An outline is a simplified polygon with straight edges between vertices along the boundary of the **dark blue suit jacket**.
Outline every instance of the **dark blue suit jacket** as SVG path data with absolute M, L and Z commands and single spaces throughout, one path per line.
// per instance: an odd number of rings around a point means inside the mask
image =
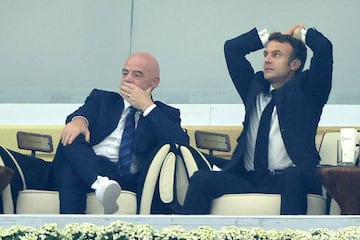
M 171 143 L 188 144 L 190 139 L 181 127 L 180 111 L 161 102 L 157 101 L 154 103 L 158 106 L 152 110 L 146 117 L 141 116 L 138 122 L 133 147 L 134 153 L 139 160 L 146 159 L 148 154 L 152 152 L 157 147 L 165 143 Z M 117 126 L 122 113 L 124 109 L 124 104 L 123 99 L 119 93 L 95 89 L 94 89 L 86 99 L 84 104 L 79 109 L 75 111 L 66 118 L 66 123 L 72 120 L 73 117 L 78 116 L 83 116 L 89 121 L 90 139 L 90 145 L 93 146 L 100 142 L 114 131 Z
M 315 136 L 323 107 L 327 101 L 331 88 L 333 63 L 332 48 L 332 43 L 319 32 L 313 29 L 308 29 L 306 36 L 306 44 L 313 52 L 313 56 L 311 60 L 310 68 L 298 74 L 277 91 L 276 105 L 277 109 L 281 133 L 287 153 L 296 166 L 303 170 L 308 181 L 312 181 L 315 168 L 319 163 L 320 158 L 315 145 Z M 243 130 L 238 139 L 238 143 L 232 157 L 232 160 L 225 169 L 238 174 L 245 170 L 243 162 L 243 156 L 245 144 L 245 139 L 249 125 L 249 117 L 255 103 L 257 94 L 262 91 L 269 91 L 269 82 L 264 79 L 263 71 L 260 71 L 255 73 L 251 65 L 244 56 L 263 47 L 261 41 L 255 28 L 250 31 L 226 42 L 224 47 L 227 66 L 233 82 L 245 106 L 246 115 L 243 124 Z

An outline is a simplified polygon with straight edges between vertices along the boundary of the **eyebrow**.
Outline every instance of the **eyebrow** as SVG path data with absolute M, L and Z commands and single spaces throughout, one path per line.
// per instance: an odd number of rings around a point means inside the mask
M 271 51 L 265 50 L 264 49 L 264 53 L 268 53 L 279 52 L 283 52 L 279 49 L 274 49 L 276 50 L 269 50 Z
M 284 55 L 284 52 L 278 49 L 269 51 L 264 50 L 263 54 L 265 55 L 270 54 L 279 53 L 283 55 Z

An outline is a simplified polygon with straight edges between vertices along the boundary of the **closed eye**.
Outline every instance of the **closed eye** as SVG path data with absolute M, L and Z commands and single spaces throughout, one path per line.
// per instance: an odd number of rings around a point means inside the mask
M 143 72 L 139 71 L 135 71 L 134 70 L 133 75 L 135 78 L 139 78 L 143 77 Z
M 122 72 L 122 76 L 125 77 L 129 74 L 129 71 L 125 69 L 123 69 Z

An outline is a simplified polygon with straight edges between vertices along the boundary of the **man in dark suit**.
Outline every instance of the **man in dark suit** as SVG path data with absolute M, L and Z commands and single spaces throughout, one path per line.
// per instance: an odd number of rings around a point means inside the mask
M 270 35 L 267 30 L 258 32 L 256 28 L 233 39 L 226 41 L 224 49 L 227 66 L 233 82 L 244 104 L 246 113 L 242 132 L 238 139 L 238 143 L 234 151 L 231 161 L 220 172 L 199 171 L 192 176 L 184 204 L 183 213 L 188 214 L 206 214 L 210 212 L 212 200 L 224 194 L 233 193 L 281 193 L 281 214 L 306 214 L 307 208 L 307 193 L 316 193 L 321 194 L 321 184 L 315 172 L 320 159 L 315 144 L 315 136 L 323 107 L 327 101 L 331 88 L 333 64 L 332 45 L 330 41 L 319 32 L 312 28 L 306 30 L 301 24 L 297 24 L 284 33 L 274 33 Z M 245 56 L 250 53 L 264 48 L 263 71 L 255 72 Z M 313 52 L 309 70 L 302 71 L 306 60 L 306 44 Z M 267 114 L 270 124 L 265 132 L 264 124 Z M 267 135 L 260 135 L 267 131 Z
M 84 213 L 86 206 L 86 195 L 93 188 L 104 206 L 104 213 L 114 213 L 118 208 L 116 201 L 121 189 L 125 189 L 136 192 L 141 174 L 145 171 L 153 151 L 159 146 L 166 143 L 188 144 L 189 138 L 180 126 L 180 111 L 161 102 L 152 100 L 151 93 L 158 85 L 160 81 L 159 74 L 159 66 L 157 60 L 151 55 L 147 53 L 137 53 L 130 56 L 123 67 L 121 84 L 119 93 L 94 89 L 80 108 L 68 116 L 62 133 L 61 140 L 54 161 L 54 183 L 60 194 L 60 213 Z M 125 138 L 122 134 L 125 130 L 126 118 L 132 107 L 136 108 L 135 117 L 136 126 L 135 135 L 132 143 L 131 162 L 128 169 L 120 167 L 123 163 L 118 157 L 128 151 L 121 144 Z

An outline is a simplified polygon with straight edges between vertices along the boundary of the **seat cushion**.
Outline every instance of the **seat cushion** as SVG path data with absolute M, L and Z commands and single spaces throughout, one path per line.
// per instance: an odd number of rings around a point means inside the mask
M 122 190 L 120 195 L 117 201 L 119 208 L 114 214 L 125 215 L 132 214 L 136 214 L 137 210 L 137 205 L 136 194 L 133 192 Z M 96 199 L 95 193 L 89 193 L 87 199 L 86 215 L 87 214 L 103 214 L 104 210 L 102 205 L 97 198 Z
M 59 208 L 60 210 L 59 201 L 59 194 L 57 191 L 35 190 L 23 190 L 19 191 L 17 200 L 16 209 L 16 214 L 59 214 Z
M 16 214 L 59 214 L 60 205 L 59 202 L 59 193 L 56 191 L 34 190 L 23 190 L 19 192 L 16 207 Z M 119 205 L 119 210 L 115 214 L 136 214 L 137 206 L 136 198 L 136 194 L 132 192 L 128 191 L 122 190 L 120 195 L 117 201 Z M 87 203 L 86 214 L 103 214 L 103 207 L 96 197 L 94 193 L 88 193 Z
M 280 215 L 280 202 L 281 202 L 279 194 L 264 194 L 250 193 L 248 194 L 226 194 L 220 197 L 213 200 L 212 205 L 211 214 L 222 215 Z
M 272 194 L 252 193 L 247 194 L 226 194 L 220 197 L 213 200 L 212 205 L 211 214 L 220 215 L 280 215 L 280 207 L 281 201 L 280 194 Z M 312 194 L 308 194 L 308 215 L 322 215 L 326 213 L 326 202 L 324 197 L 317 195 Z

